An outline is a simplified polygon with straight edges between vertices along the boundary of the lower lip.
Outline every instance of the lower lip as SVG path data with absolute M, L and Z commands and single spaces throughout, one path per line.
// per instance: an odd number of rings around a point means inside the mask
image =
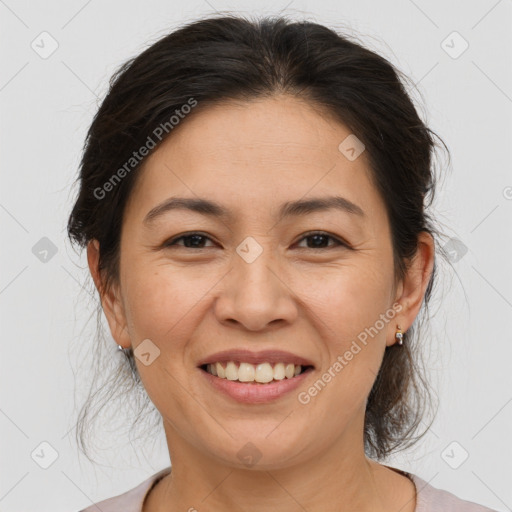
M 309 367 L 305 372 L 291 378 L 286 378 L 280 381 L 274 381 L 270 383 L 264 384 L 254 382 L 244 383 L 237 381 L 233 381 L 215 376 L 200 368 L 200 371 L 214 388 L 224 393 L 240 403 L 268 403 L 281 397 L 297 388 L 312 373 L 313 368 Z

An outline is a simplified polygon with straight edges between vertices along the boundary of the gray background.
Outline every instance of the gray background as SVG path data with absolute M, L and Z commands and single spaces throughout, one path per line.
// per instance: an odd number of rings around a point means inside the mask
M 50 1 L 39 3 L 17 0 L 0 0 L 1 67 L 0 90 L 1 169 L 0 214 L 2 237 L 0 287 L 2 350 L 0 377 L 0 511 L 73 511 L 129 489 L 169 463 L 163 436 L 134 444 L 122 428 L 102 437 L 104 463 L 95 467 L 78 454 L 73 439 L 74 416 L 86 390 L 88 355 L 93 354 L 94 320 L 88 321 L 94 305 L 85 258 L 76 256 L 66 239 L 65 227 L 75 190 L 70 188 L 76 175 L 84 136 L 115 68 L 176 26 L 214 10 L 256 14 L 283 11 L 293 17 L 310 19 L 341 30 L 355 30 L 370 47 L 394 63 L 418 84 L 423 119 L 447 142 L 453 157 L 451 171 L 441 162 L 443 178 L 435 214 L 451 241 L 454 272 L 447 270 L 440 274 L 440 293 L 433 298 L 436 312 L 431 335 L 424 340 L 430 350 L 429 376 L 441 403 L 435 424 L 415 448 L 386 463 L 412 471 L 435 486 L 501 511 L 512 510 L 512 444 L 510 438 L 512 419 L 512 268 L 512 171 L 509 157 L 512 138 L 512 0 L 459 2 L 407 0 L 383 3 L 357 0 L 285 1 L 193 1 Z M 77 371 L 83 360 L 86 370 Z M 49 56 L 53 43 L 58 48 Z

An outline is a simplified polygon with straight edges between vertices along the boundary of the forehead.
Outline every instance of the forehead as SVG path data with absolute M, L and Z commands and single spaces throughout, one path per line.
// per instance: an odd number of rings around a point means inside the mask
M 383 204 L 372 184 L 367 158 L 364 151 L 354 160 L 349 160 L 339 145 L 352 134 L 346 126 L 327 115 L 318 107 L 288 96 L 281 96 L 245 102 L 227 102 L 197 110 L 174 129 L 170 136 L 146 159 L 132 197 L 136 197 L 133 206 L 139 216 L 145 217 L 150 209 L 172 196 L 207 197 L 239 212 L 274 211 L 278 214 L 283 203 L 309 197 L 341 196 L 367 211 L 382 214 Z

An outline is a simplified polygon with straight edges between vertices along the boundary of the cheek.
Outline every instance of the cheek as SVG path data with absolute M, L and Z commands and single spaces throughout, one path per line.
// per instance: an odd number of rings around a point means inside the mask
M 133 265 L 131 277 L 126 276 L 127 314 L 129 320 L 130 334 L 134 336 L 133 341 L 136 345 L 139 339 L 152 338 L 160 344 L 164 342 L 168 343 L 180 338 L 175 335 L 186 324 L 184 320 L 193 310 L 208 289 L 207 283 L 185 279 L 179 271 L 153 268 L 149 262 L 138 269 Z
M 154 345 L 148 344 L 151 362 L 147 365 L 135 357 L 138 373 L 149 396 L 160 412 L 172 416 L 186 415 L 187 407 L 187 393 L 182 392 L 187 383 L 188 375 L 193 369 L 189 366 L 188 353 L 189 341 L 192 337 L 201 313 L 201 299 L 212 286 L 204 282 L 187 279 L 174 270 L 156 269 L 147 263 L 137 270 L 132 270 L 132 278 L 125 278 L 126 309 L 129 333 L 134 349 L 144 340 L 149 339 Z
M 366 264 L 347 265 L 326 273 L 321 280 L 310 274 L 304 288 L 306 295 L 304 302 L 308 303 L 310 308 L 321 318 L 335 345 L 342 349 L 349 338 L 356 338 L 359 333 L 374 325 L 381 315 L 386 313 L 390 306 L 389 302 L 391 282 L 385 268 L 381 268 L 377 265 Z
M 395 310 L 390 307 L 389 301 L 391 281 L 384 268 L 365 266 L 355 266 L 336 273 L 321 287 L 316 287 L 310 295 L 309 303 L 315 316 L 319 319 L 316 323 L 320 338 L 323 339 L 328 358 L 322 370 L 336 375 L 335 383 L 330 389 L 335 403 L 344 403 L 347 411 L 354 407 L 360 406 L 372 386 L 379 369 L 385 348 L 386 336 L 395 315 Z

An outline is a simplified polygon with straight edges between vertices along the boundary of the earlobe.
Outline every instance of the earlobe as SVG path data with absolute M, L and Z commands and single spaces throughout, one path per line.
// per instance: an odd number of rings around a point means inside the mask
M 131 345 L 126 326 L 126 318 L 122 302 L 118 296 L 117 290 L 113 287 L 109 289 L 104 289 L 102 278 L 98 267 L 100 252 L 99 242 L 95 239 L 92 239 L 87 246 L 87 256 L 90 272 L 100 297 L 101 305 L 109 326 L 112 336 L 117 344 L 128 349 Z

